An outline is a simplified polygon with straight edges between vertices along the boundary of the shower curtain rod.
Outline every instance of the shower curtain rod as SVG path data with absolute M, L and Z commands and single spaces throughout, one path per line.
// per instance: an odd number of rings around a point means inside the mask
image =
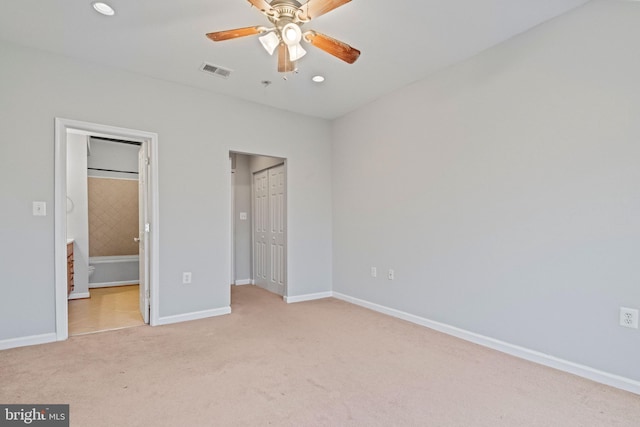
M 108 169 L 95 168 L 89 167 L 86 169 L 91 170 L 99 171 L 110 172 L 125 173 L 130 174 L 134 174 L 138 175 L 138 172 L 128 171 L 124 171 Z
M 141 142 L 131 141 L 118 139 L 105 137 L 94 136 L 90 136 L 91 139 L 96 139 L 113 142 L 122 143 L 126 144 L 133 145 L 141 146 L 143 144 Z

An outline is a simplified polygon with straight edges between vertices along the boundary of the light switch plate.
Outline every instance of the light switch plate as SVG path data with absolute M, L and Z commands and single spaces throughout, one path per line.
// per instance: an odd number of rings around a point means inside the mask
M 33 204 L 33 216 L 46 216 L 46 202 L 42 201 L 34 201 Z
M 247 212 L 240 212 L 240 220 L 247 220 Z

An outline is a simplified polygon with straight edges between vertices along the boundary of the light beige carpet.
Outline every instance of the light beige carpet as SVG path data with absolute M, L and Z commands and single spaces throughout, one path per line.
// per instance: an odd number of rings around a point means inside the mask
M 0 351 L 0 403 L 70 403 L 72 426 L 337 426 L 345 425 L 360 426 L 640 426 L 640 397 L 512 357 L 334 299 L 286 305 L 279 297 L 252 286 L 232 288 L 232 315 L 159 327 L 144 326 L 76 337 L 64 342 Z

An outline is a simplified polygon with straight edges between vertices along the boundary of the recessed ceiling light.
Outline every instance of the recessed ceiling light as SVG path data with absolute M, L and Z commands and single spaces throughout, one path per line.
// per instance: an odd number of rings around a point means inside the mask
M 325 78 L 324 77 L 320 75 L 315 75 L 317 76 L 313 76 L 312 79 L 314 82 L 319 83 L 324 82 Z
M 105 3 L 101 2 L 94 2 L 92 5 L 95 10 L 99 13 L 108 16 L 112 16 L 115 14 L 115 10 L 112 7 Z

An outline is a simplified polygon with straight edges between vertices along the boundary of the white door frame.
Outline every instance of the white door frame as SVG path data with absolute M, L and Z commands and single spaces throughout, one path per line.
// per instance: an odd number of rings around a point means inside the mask
M 231 220 L 230 235 L 230 244 L 231 248 L 230 255 L 230 279 L 229 283 L 233 285 L 236 281 L 235 262 L 235 170 L 233 167 L 233 162 L 231 157 L 229 157 L 230 177 L 231 182 L 230 184 L 231 188 L 230 195 L 230 216 Z
M 145 140 L 141 144 L 137 154 L 138 166 L 138 222 L 139 278 L 138 282 L 139 290 L 139 308 L 145 324 L 148 324 L 150 320 L 150 295 L 149 270 L 150 264 L 149 260 L 150 240 L 150 213 L 149 204 L 150 199 L 149 194 L 149 181 L 150 155 L 149 140 Z
M 149 209 L 150 228 L 149 263 L 150 305 L 150 322 L 152 326 L 159 323 L 159 222 L 158 183 L 158 135 L 154 133 L 61 118 L 55 118 L 55 157 L 54 161 L 55 179 L 54 220 L 55 282 L 56 339 L 60 341 L 68 338 L 67 262 L 66 257 L 66 202 L 67 188 L 66 184 L 67 156 L 67 130 L 72 130 L 96 136 L 127 139 L 140 142 L 148 141 L 150 150 L 149 185 L 150 204 Z

